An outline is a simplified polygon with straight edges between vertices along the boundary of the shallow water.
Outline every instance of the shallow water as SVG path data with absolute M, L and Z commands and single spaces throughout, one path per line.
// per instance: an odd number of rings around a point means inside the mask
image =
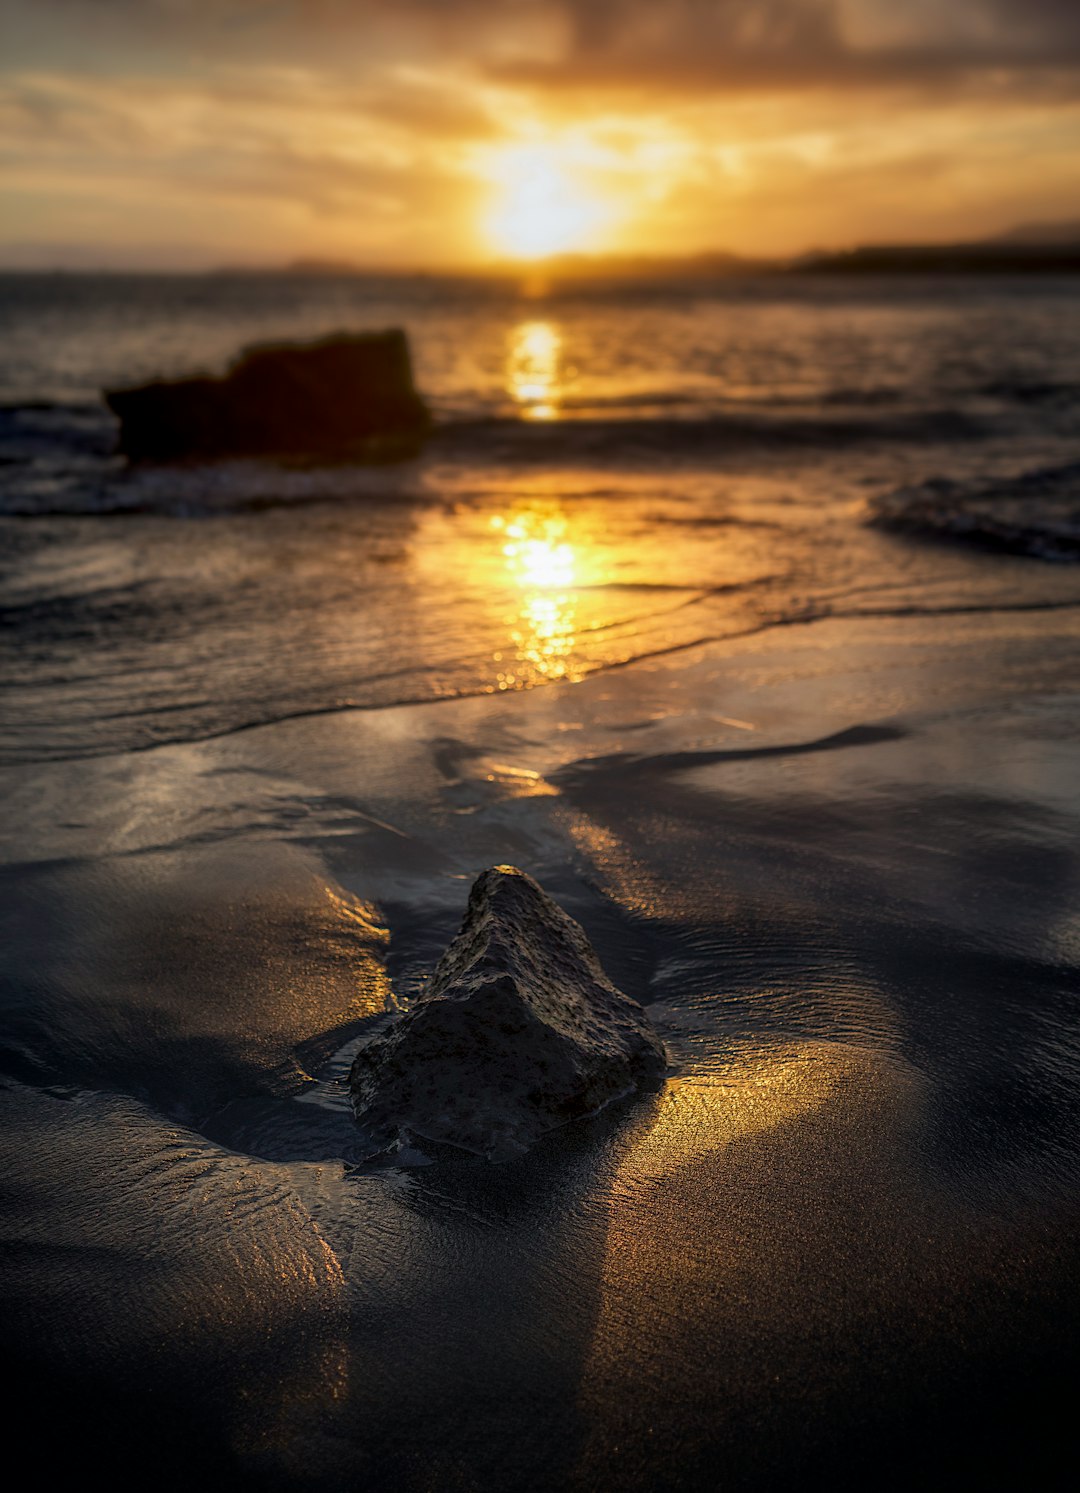
M 250 466 L 129 476 L 60 437 L 5 468 L 12 516 L 3 520 L 5 601 L 2 1070 L 4 1321 L 20 1388 L 14 1406 L 46 1477 L 105 1463 L 118 1483 L 338 1488 L 1052 1486 L 1070 1429 L 1057 1395 L 1075 1373 L 1078 1137 L 1077 569 L 894 535 L 866 525 L 868 497 L 940 473 L 971 481 L 1077 458 L 1062 402 L 1013 399 L 1011 416 L 959 437 L 930 426 L 828 425 L 820 390 L 852 382 L 842 359 L 814 372 L 815 434 L 718 436 L 713 407 L 683 430 L 645 414 L 453 427 L 407 468 L 300 472 Z M 648 1006 L 673 1060 L 663 1093 L 559 1134 L 520 1164 L 361 1166 L 341 1080 L 362 1037 L 413 994 L 459 923 L 471 878 L 497 862 L 522 865 L 584 925 L 613 981 Z M 1071 377 L 1063 333 L 1078 305 L 1062 288 L 964 290 L 963 317 L 944 295 L 802 293 L 774 389 L 778 410 L 822 349 L 876 336 L 910 372 L 966 329 L 969 386 L 1033 368 L 1056 387 Z M 126 324 L 99 287 L 62 284 L 46 320 L 56 336 L 16 344 L 55 364 L 62 398 L 86 397 L 85 382 L 153 371 L 133 352 L 156 305 L 160 367 L 208 355 L 220 285 L 135 295 Z M 512 306 L 442 301 L 422 286 L 464 358 L 502 362 L 502 398 L 513 397 Z M 778 342 L 776 305 L 725 287 L 710 310 L 756 368 Z M 259 335 L 320 329 L 311 310 L 274 322 L 260 280 L 228 325 Z M 622 335 L 640 308 L 605 299 L 588 311 L 595 346 Z M 694 313 L 670 295 L 663 322 L 672 347 Z M 311 288 L 327 317 L 358 289 Z M 77 518 L 42 511 L 51 480 Z M 405 314 L 371 292 L 372 317 Z

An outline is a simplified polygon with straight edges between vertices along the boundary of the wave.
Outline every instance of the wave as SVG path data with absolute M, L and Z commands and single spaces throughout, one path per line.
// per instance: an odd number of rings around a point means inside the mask
M 96 400 L 57 401 L 33 400 L 21 403 L 0 403 L 0 447 L 5 463 L 30 460 L 43 455 L 111 455 L 116 445 L 116 420 L 102 403 Z
M 870 509 L 871 521 L 881 527 L 941 539 L 965 541 L 984 548 L 1053 561 L 1080 562 L 1080 462 L 1023 472 L 1008 480 L 989 484 L 935 478 L 914 486 L 897 489 L 874 500 Z
M 80 518 L 151 514 L 180 518 L 357 501 L 429 501 L 434 493 L 425 474 L 433 464 L 468 464 L 479 471 L 486 467 L 547 464 L 650 469 L 675 462 L 691 464 L 735 453 L 782 449 L 812 451 L 879 443 L 945 443 L 977 441 L 992 432 L 987 423 L 952 410 L 838 416 L 753 413 L 634 417 L 582 417 L 550 422 L 506 417 L 449 420 L 435 429 L 424 457 L 397 464 L 318 464 L 311 461 L 238 459 L 211 464 L 130 467 L 114 453 L 114 425 L 105 411 L 85 406 L 24 406 L 0 411 L 0 516 L 11 518 Z
M 423 457 L 399 462 L 320 464 L 311 460 L 236 459 L 212 464 L 129 466 L 116 452 L 116 421 L 100 403 L 35 401 L 0 406 L 0 517 L 96 517 L 154 514 L 179 518 L 352 501 L 430 499 L 433 491 L 425 476 L 435 464 L 469 464 L 478 471 L 503 466 L 574 465 L 640 469 L 717 460 L 730 454 L 813 453 L 887 446 L 976 445 L 1014 431 L 984 401 L 913 405 L 897 387 L 836 387 L 809 404 L 778 396 L 767 408 L 741 399 L 708 403 L 676 393 L 628 394 L 564 410 L 564 418 L 544 420 L 500 413 L 458 414 L 438 422 Z M 1016 432 L 1060 431 L 1067 383 L 994 385 L 1000 391 L 1011 388 Z
M 981 439 L 991 433 L 989 422 L 959 410 L 902 411 L 888 416 L 778 415 L 763 412 L 717 413 L 680 417 L 660 416 L 645 420 L 585 417 L 557 422 L 502 418 L 463 420 L 442 426 L 433 437 L 433 446 L 441 452 L 543 460 L 596 456 L 609 460 L 630 454 L 638 458 L 652 453 L 667 460 L 673 455 L 697 456 L 744 448 L 821 447 L 888 441 L 927 442 Z
M 229 738 L 301 721 L 402 708 L 431 707 L 491 696 L 491 684 L 474 680 L 443 681 L 440 687 L 408 689 L 405 680 L 426 678 L 429 666 L 419 663 L 357 679 L 353 696 L 342 700 L 328 689 L 326 698 L 292 703 L 285 701 L 205 701 L 206 712 L 193 709 L 189 701 L 161 707 L 146 706 L 97 718 L 97 726 L 106 728 L 97 741 L 50 736 L 51 722 L 43 735 L 14 726 L 0 737 L 0 765 L 7 767 L 44 762 L 75 762 Z M 742 627 L 690 629 L 685 637 L 658 645 L 643 637 L 639 646 L 622 656 L 590 660 L 582 669 L 581 678 L 615 673 L 651 662 L 788 628 L 801 628 L 835 620 L 925 618 L 1080 610 L 1079 599 L 1066 598 L 1053 600 L 973 601 L 935 604 L 903 603 L 849 608 L 831 606 L 827 602 L 767 617 Z M 794 748 L 798 751 L 815 751 L 892 739 L 893 725 L 856 728 Z M 793 748 L 765 749 L 729 749 L 715 756 L 735 760 L 790 752 Z M 693 753 L 663 758 L 668 765 L 693 765 L 702 755 Z M 553 687 L 549 681 L 518 685 L 519 691 Z M 384 691 L 371 689 L 377 683 L 390 683 L 397 687 Z M 627 757 L 628 771 L 633 771 L 633 757 Z
M 978 392 L 988 397 L 1010 403 L 1025 405 L 1049 406 L 1056 408 L 1068 408 L 1080 403 L 1080 383 L 1064 381 L 1000 379 L 981 385 Z

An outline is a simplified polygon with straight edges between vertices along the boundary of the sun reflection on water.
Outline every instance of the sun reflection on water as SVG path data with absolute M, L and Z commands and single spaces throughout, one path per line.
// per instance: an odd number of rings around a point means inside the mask
M 568 520 L 563 512 L 541 512 L 529 509 L 507 516 L 492 516 L 491 529 L 501 539 L 501 556 L 507 577 L 522 594 L 514 613 L 508 620 L 514 652 L 512 663 L 498 653 L 494 660 L 501 665 L 497 677 L 498 690 L 526 688 L 537 683 L 580 679 L 584 672 L 573 660 L 577 634 L 575 585 L 580 584 L 578 550 L 568 537 Z
M 532 321 L 520 325 L 513 330 L 507 361 L 506 380 L 508 390 L 524 418 L 532 420 L 552 420 L 558 417 L 563 390 L 562 356 L 563 342 L 558 330 L 548 321 Z

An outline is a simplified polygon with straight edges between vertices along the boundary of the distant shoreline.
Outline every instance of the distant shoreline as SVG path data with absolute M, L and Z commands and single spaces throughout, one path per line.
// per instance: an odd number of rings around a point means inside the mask
M 924 246 L 870 247 L 805 257 L 797 261 L 740 261 L 706 258 L 658 260 L 586 259 L 438 268 L 424 267 L 408 268 L 358 265 L 324 266 L 294 265 L 228 265 L 202 269 L 132 267 L 0 266 L 0 277 L 35 279 L 87 279 L 102 278 L 185 279 L 273 278 L 303 280 L 457 281 L 471 283 L 511 280 L 540 286 L 591 283 L 713 283 L 720 280 L 761 279 L 786 281 L 818 278 L 885 278 L 1070 276 L 1080 274 L 1080 244 L 1076 245 L 1014 251 L 987 248 L 979 245 L 938 248 Z
M 819 275 L 837 276 L 1034 275 L 1080 273 L 1080 220 L 1022 226 L 986 239 L 943 243 L 873 244 L 841 249 L 818 249 L 788 256 L 754 257 L 717 249 L 687 254 L 613 254 L 565 253 L 538 260 L 492 260 L 478 264 L 437 265 L 366 264 L 326 257 L 304 256 L 277 264 L 211 264 L 199 267 L 60 265 L 0 265 L 0 274 L 44 276 L 121 276 L 206 278 L 263 276 L 308 279 L 355 279 L 492 281 L 505 278 L 545 285 L 554 282 L 608 281 L 613 283 L 684 280 L 688 283 L 752 277 L 788 279 Z M 51 252 L 33 245 L 34 252 Z

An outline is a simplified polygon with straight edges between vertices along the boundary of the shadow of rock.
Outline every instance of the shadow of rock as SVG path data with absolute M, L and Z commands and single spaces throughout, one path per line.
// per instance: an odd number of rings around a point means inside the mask
M 582 1407 L 581 1379 L 597 1326 L 602 1272 L 608 1248 L 608 1210 L 603 1182 L 642 1132 L 648 1132 L 658 1099 L 636 1099 L 546 1137 L 526 1156 L 502 1164 L 468 1157 L 403 1173 L 348 1177 L 344 1185 L 356 1208 L 340 1203 L 319 1221 L 344 1269 L 352 1315 L 349 1387 L 344 1417 L 368 1488 L 449 1489 L 568 1489 L 588 1443 L 590 1428 Z M 371 1263 L 385 1237 L 394 1240 L 395 1269 L 386 1272 Z M 380 1232 L 372 1234 L 372 1198 Z

